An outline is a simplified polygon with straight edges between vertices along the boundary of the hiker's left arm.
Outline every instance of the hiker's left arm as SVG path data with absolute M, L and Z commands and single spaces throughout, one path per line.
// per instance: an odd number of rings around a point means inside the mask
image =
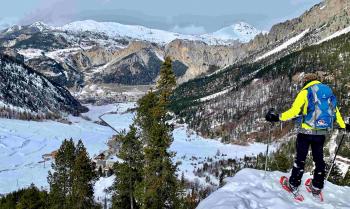
M 338 107 L 336 107 L 336 122 L 338 123 L 339 127 L 344 129 L 346 126 L 344 121 L 339 111 Z

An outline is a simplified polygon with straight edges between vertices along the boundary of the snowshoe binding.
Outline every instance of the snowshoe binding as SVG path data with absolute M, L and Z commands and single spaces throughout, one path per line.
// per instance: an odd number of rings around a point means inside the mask
M 299 191 L 298 187 L 295 187 L 289 184 L 289 180 L 286 176 L 282 176 L 280 179 L 280 183 L 283 189 L 287 191 L 288 193 L 292 194 L 293 197 L 296 201 L 301 202 L 305 199 L 304 198 L 299 192 Z
M 310 178 L 305 181 L 305 185 L 307 192 L 311 193 L 315 199 L 317 199 L 321 202 L 325 201 L 324 200 L 322 190 L 317 188 L 313 187 L 312 183 L 312 179 Z

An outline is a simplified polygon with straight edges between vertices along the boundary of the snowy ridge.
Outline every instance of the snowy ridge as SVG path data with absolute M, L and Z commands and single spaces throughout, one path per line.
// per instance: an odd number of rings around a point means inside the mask
M 313 199 L 311 195 L 306 192 L 305 188 L 301 185 L 300 190 L 305 199 L 303 202 L 299 203 L 293 200 L 291 196 L 281 189 L 279 178 L 284 175 L 289 177 L 289 174 L 276 171 L 277 172 L 268 172 L 266 177 L 264 179 L 264 171 L 262 171 L 251 169 L 243 169 L 232 178 L 228 179 L 229 182 L 225 186 L 218 190 L 202 201 L 200 203 L 197 209 L 346 209 L 350 208 L 350 203 L 348 197 L 350 192 L 350 188 L 338 186 L 328 182 L 325 184 L 324 193 L 324 203 L 321 203 L 317 200 Z M 305 173 L 303 180 L 303 183 L 310 176 Z
M 92 20 L 86 20 L 84 21 L 78 21 L 67 24 L 61 27 L 55 27 L 59 30 L 64 30 L 76 32 L 82 32 L 87 31 L 100 33 L 104 33 L 109 36 L 114 38 L 119 37 L 126 37 L 134 39 L 142 40 L 164 44 L 166 44 L 176 39 L 181 39 L 202 41 L 208 44 L 213 45 L 223 45 L 232 44 L 234 41 L 247 42 L 254 38 L 257 34 L 263 33 L 252 26 L 246 23 L 241 22 L 224 28 L 213 33 L 206 34 L 200 35 L 188 35 L 182 34 L 161 30 L 148 28 L 143 26 L 137 25 L 126 25 L 114 22 L 99 22 Z
M 268 52 L 264 54 L 263 55 L 256 58 L 255 61 L 258 61 L 276 53 L 281 51 L 285 49 L 289 46 L 295 43 L 301 39 L 305 34 L 309 32 L 309 29 L 306 29 L 301 33 L 294 37 L 293 37 L 285 42 L 279 46 Z

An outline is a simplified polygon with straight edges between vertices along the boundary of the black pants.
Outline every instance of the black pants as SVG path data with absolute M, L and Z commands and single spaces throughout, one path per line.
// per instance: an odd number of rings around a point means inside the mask
M 314 176 L 312 181 L 312 185 L 317 188 L 322 189 L 324 185 L 325 171 L 325 163 L 323 159 L 323 148 L 325 140 L 325 135 L 310 135 L 298 133 L 296 143 L 296 148 L 297 152 L 295 161 L 293 167 L 291 176 L 289 180 L 291 185 L 297 187 L 301 184 L 301 180 L 304 172 L 305 161 L 308 153 L 309 148 L 311 145 L 313 161 L 316 163 L 315 164 Z

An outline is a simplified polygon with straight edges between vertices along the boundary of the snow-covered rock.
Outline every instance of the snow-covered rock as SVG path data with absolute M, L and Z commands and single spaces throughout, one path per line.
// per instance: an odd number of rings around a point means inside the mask
M 301 186 L 301 192 L 305 199 L 304 201 L 300 203 L 295 201 L 288 193 L 282 190 L 279 181 L 280 176 L 284 175 L 289 176 L 289 174 L 278 172 L 268 172 L 265 178 L 264 175 L 264 171 L 262 171 L 251 169 L 243 169 L 232 178 L 230 178 L 225 186 L 218 190 L 202 201 L 200 203 L 197 209 L 346 209 L 350 208 L 349 196 L 350 188 L 338 186 L 328 182 L 325 184 L 324 193 L 324 202 L 321 203 L 306 192 L 305 188 Z M 303 180 L 303 182 L 310 176 L 305 173 Z

